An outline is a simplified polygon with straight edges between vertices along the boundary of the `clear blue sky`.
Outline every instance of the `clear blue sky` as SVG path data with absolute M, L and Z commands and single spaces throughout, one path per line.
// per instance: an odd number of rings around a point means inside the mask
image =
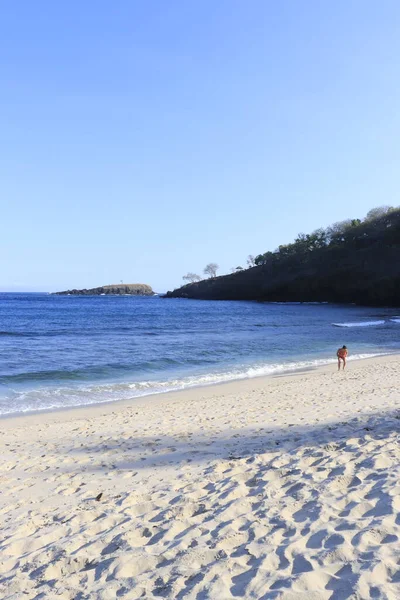
M 247 255 L 260 253 L 292 240 L 297 235 L 348 217 L 362 217 L 372 207 L 384 204 L 398 205 L 400 170 L 400 2 L 396 0 L 282 1 L 244 0 L 140 0 L 66 2 L 9 0 L 0 6 L 0 140 L 1 233 L 0 288 L 4 290 L 52 290 L 125 282 L 146 282 L 161 292 L 180 285 L 186 271 L 200 272 L 209 261 L 218 262 L 222 273 L 245 263 Z

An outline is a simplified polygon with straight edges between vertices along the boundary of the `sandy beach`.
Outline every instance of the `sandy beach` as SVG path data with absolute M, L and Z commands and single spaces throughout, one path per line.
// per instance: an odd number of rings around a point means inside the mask
M 283 377 L 262 378 L 74 410 L 23 416 L 1 420 L 0 557 L 0 597 L 5 600 L 55 598 L 63 600 L 161 598 L 203 600 L 241 598 L 266 599 L 398 599 L 400 595 L 400 387 L 400 356 L 390 356 L 372 360 L 349 362 L 347 371 L 338 373 L 336 365 Z

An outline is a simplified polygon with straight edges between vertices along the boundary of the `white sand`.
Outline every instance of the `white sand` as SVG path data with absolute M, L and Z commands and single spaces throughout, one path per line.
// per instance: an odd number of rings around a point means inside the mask
M 347 373 L 336 373 L 335 366 L 287 377 L 255 379 L 99 407 L 2 420 L 0 441 L 2 453 L 0 497 L 0 599 L 111 599 L 158 598 L 223 600 L 233 598 L 334 599 L 400 598 L 400 452 L 399 448 L 400 404 L 400 357 L 391 357 L 372 361 L 349 362 Z

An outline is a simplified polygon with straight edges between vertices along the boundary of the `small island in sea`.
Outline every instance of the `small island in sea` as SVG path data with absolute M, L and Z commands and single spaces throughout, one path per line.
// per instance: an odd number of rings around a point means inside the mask
M 75 289 L 57 292 L 55 292 L 55 295 L 123 295 L 146 296 L 153 296 L 155 294 L 150 285 L 144 284 L 115 284 L 113 285 L 109 285 L 88 289 Z

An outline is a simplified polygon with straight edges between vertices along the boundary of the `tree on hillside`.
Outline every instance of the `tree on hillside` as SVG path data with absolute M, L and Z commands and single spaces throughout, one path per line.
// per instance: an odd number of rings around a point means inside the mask
M 381 217 L 395 210 L 395 208 L 391 206 L 385 205 L 382 206 L 373 208 L 367 214 L 365 218 L 365 221 L 371 221 Z
M 217 273 L 218 268 L 219 270 L 219 265 L 216 263 L 209 263 L 204 269 L 204 274 L 209 276 L 211 278 L 216 277 Z
M 180 291 L 172 292 L 170 296 L 225 300 L 254 300 L 274 302 L 284 301 L 349 303 L 354 302 L 360 305 L 387 306 L 400 306 L 399 258 L 400 254 L 400 207 L 390 210 L 387 206 L 370 211 L 367 218 L 357 219 L 354 214 L 347 220 L 336 223 L 326 228 L 298 234 L 291 243 L 281 244 L 277 250 L 256 255 L 254 260 L 256 267 L 247 270 L 238 277 L 215 277 L 216 270 L 208 265 L 205 271 L 213 280 L 207 279 L 197 286 L 186 286 Z M 233 274 L 239 274 L 234 267 Z
M 349 219 L 337 222 L 328 227 L 326 231 L 328 240 L 329 240 L 329 244 L 335 244 L 344 241 L 344 236 L 347 231 L 353 227 L 352 223 L 354 220 Z
M 190 272 L 183 276 L 183 280 L 191 282 L 191 283 L 201 281 L 201 277 L 198 275 L 194 273 L 190 273 Z
M 310 258 L 312 252 L 333 246 L 341 246 L 345 244 L 352 244 L 358 247 L 365 246 L 370 236 L 375 236 L 378 229 L 391 228 L 393 219 L 400 209 L 389 206 L 381 206 L 370 210 L 363 221 L 358 218 L 347 219 L 333 224 L 325 229 L 321 228 L 314 230 L 311 234 L 300 233 L 292 243 L 282 244 L 273 252 L 266 252 L 253 257 L 249 256 L 254 262 L 254 266 L 268 265 L 272 266 L 283 260 L 298 260 L 299 264 L 305 264 Z M 250 267 L 250 260 L 246 262 Z
M 272 261 L 276 253 L 274 253 L 269 251 L 265 253 L 258 255 L 255 258 L 255 266 L 259 266 L 265 264 Z
M 247 261 L 246 261 L 249 268 L 255 266 L 255 257 L 252 255 L 248 255 Z
M 395 214 L 399 213 L 400 209 L 389 206 L 382 206 L 370 210 L 365 219 L 353 218 L 337 222 L 326 228 L 320 228 L 309 234 L 299 233 L 294 242 L 280 245 L 274 252 L 265 252 L 254 257 L 254 266 L 266 265 L 271 266 L 283 260 L 298 260 L 300 265 L 309 260 L 311 252 L 332 246 L 339 246 L 350 243 L 358 247 L 365 246 L 370 236 L 376 235 L 376 230 L 384 228 L 390 228 Z
M 314 250 L 325 247 L 328 243 L 328 239 L 327 232 L 322 228 L 318 228 L 308 235 L 309 250 L 313 251 Z

